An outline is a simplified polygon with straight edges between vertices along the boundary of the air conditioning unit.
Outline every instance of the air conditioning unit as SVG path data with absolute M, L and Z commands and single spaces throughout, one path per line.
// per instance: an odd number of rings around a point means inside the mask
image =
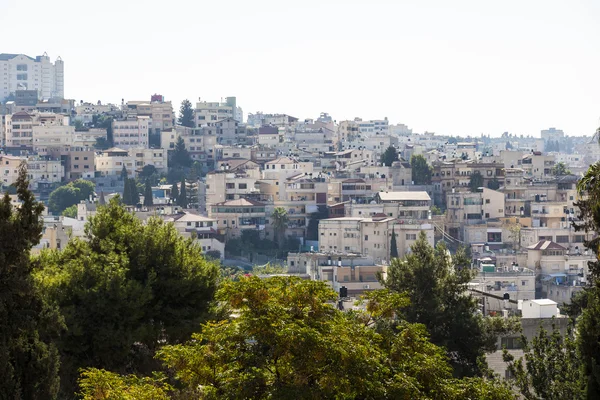
M 370 285 L 363 285 L 363 289 L 370 289 Z

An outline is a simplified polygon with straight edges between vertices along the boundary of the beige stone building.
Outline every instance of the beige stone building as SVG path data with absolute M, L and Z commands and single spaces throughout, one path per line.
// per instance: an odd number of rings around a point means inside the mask
M 235 200 L 231 200 L 215 204 L 208 208 L 208 217 L 217 221 L 216 227 L 219 234 L 229 238 L 239 237 L 242 231 L 246 229 L 258 230 L 264 232 L 267 221 L 267 212 L 266 205 L 260 202 L 242 198 Z
M 134 177 L 147 165 L 153 165 L 159 171 L 166 172 L 168 167 L 168 160 L 167 151 L 163 149 L 134 148 L 126 150 L 115 147 L 96 154 L 95 161 L 95 167 L 96 173 L 100 176 L 115 176 L 120 174 L 124 165 L 127 170 L 129 177 Z

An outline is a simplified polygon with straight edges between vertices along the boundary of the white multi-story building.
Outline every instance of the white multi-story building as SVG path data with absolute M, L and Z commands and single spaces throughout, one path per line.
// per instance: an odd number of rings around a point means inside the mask
M 243 116 L 242 109 L 236 105 L 236 97 L 227 97 L 225 102 L 214 102 L 200 101 L 196 103 L 196 108 L 194 111 L 194 117 L 197 127 L 203 126 L 209 123 L 223 120 L 227 118 L 232 118 L 239 122 L 243 122 Z
M 120 174 L 124 165 L 128 173 L 129 177 L 134 177 L 147 165 L 152 165 L 160 172 L 167 172 L 168 162 L 167 150 L 161 149 L 154 149 L 140 148 L 127 150 L 116 148 L 111 148 L 95 156 L 95 163 L 96 173 L 102 176 L 115 176 Z
M 37 90 L 39 99 L 60 98 L 64 98 L 64 63 L 59 56 L 53 64 L 46 53 L 41 56 L 34 58 L 21 54 L 12 54 L 0 53 L 0 101 L 4 101 L 9 95 L 13 94 L 18 90 Z
M 149 128 L 151 125 L 151 119 L 147 116 L 138 116 L 135 118 L 125 120 L 113 121 L 113 136 L 114 146 L 124 149 L 135 148 L 149 148 Z

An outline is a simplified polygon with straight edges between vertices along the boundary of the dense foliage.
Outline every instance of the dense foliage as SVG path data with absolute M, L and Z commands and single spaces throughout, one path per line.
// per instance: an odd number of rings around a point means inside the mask
M 62 322 L 56 311 L 47 304 L 39 290 L 35 287 L 30 259 L 30 250 L 41 239 L 43 205 L 35 201 L 34 195 L 28 189 L 27 170 L 24 164 L 20 167 L 16 185 L 20 206 L 14 209 L 7 193 L 0 202 L 0 399 L 55 399 L 59 385 L 59 359 L 58 352 L 52 341 L 62 328 Z
M 167 393 L 175 397 L 210 399 L 491 399 L 514 399 L 508 387 L 479 378 L 455 379 L 443 350 L 429 342 L 425 328 L 420 324 L 399 323 L 393 334 L 387 337 L 372 327 L 373 320 L 391 318 L 387 304 L 401 305 L 407 302 L 402 296 L 384 292 L 375 294 L 367 312 L 340 312 L 332 305 L 337 295 L 323 282 L 277 277 L 264 280 L 252 277 L 234 281 L 225 281 L 216 297 L 230 313 L 229 318 L 204 324 L 200 333 L 194 335 L 194 340 L 185 344 L 162 347 L 157 356 L 176 374 L 178 389 L 160 386 L 161 382 L 132 382 L 129 387 L 139 387 L 139 391 L 158 391 L 157 399 Z M 88 393 L 99 393 L 98 387 L 110 380 L 131 379 L 93 370 L 84 375 L 82 382 Z M 98 396 L 87 398 L 105 399 L 114 397 Z
M 178 124 L 183 126 L 192 128 L 195 127 L 194 116 L 194 111 L 191 102 L 187 99 L 182 101 L 180 108 L 178 120 Z
M 174 226 L 153 217 L 144 224 L 120 204 L 116 197 L 107 206 L 99 208 L 97 214 L 88 221 L 85 240 L 74 239 L 61 251 L 45 251 L 36 259 L 41 268 L 36 277 L 40 286 L 63 314 L 68 330 L 60 339 L 59 344 L 62 360 L 61 373 L 65 390 L 72 390 L 78 369 L 82 367 L 108 368 L 120 373 L 146 371 L 153 367 L 152 356 L 160 343 L 176 343 L 188 339 L 206 317 L 215 291 L 218 271 L 216 266 L 204 260 L 199 246 L 180 236 Z
M 549 333 L 541 327 L 538 334 L 530 344 L 526 337 L 522 336 L 521 341 L 523 345 L 524 356 L 517 359 L 505 350 L 503 356 L 508 365 L 508 369 L 512 375 L 514 384 L 525 400 L 585 400 L 585 381 L 582 376 L 581 360 L 577 349 L 573 330 L 569 329 L 564 338 L 557 326 L 553 326 L 553 331 Z
M 478 189 L 484 185 L 484 180 L 483 175 L 478 171 L 474 171 L 471 175 L 469 179 L 469 187 L 470 191 L 474 193 L 478 191 Z
M 433 173 L 432 169 L 425 158 L 421 155 L 413 155 L 410 160 L 412 171 L 412 179 L 415 185 L 427 185 L 431 184 L 432 173 Z
M 432 343 L 446 348 L 455 372 L 459 376 L 470 376 L 481 374 L 481 361 L 485 351 L 494 349 L 496 336 L 488 334 L 485 328 L 484 318 L 478 312 L 478 304 L 475 298 L 468 293 L 468 285 L 474 274 L 468 267 L 470 263 L 461 249 L 453 257 L 442 243 L 433 248 L 428 242 L 425 233 L 421 232 L 418 239 L 411 248 L 411 252 L 402 258 L 392 259 L 384 284 L 388 289 L 398 293 L 406 293 L 411 302 L 402 312 L 408 322 L 425 324 L 430 334 Z
M 393 162 L 398 161 L 399 159 L 398 153 L 395 147 L 391 146 L 389 146 L 384 152 L 381 156 L 381 163 L 385 166 L 391 166 Z
M 93 182 L 82 179 L 78 179 L 54 190 L 49 197 L 49 206 L 48 204 L 49 211 L 56 215 L 60 215 L 63 211 L 69 207 L 77 204 L 84 200 L 88 200 L 95 190 L 95 185 Z

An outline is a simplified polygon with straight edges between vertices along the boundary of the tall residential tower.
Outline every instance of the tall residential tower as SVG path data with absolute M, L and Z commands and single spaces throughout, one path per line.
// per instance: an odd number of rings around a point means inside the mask
M 33 58 L 22 54 L 14 54 L 0 53 L 0 102 L 5 101 L 10 95 L 14 95 L 17 90 L 37 90 L 39 99 L 64 98 L 64 63 L 59 56 L 53 64 L 50 60 L 50 57 L 45 53 L 41 56 Z

